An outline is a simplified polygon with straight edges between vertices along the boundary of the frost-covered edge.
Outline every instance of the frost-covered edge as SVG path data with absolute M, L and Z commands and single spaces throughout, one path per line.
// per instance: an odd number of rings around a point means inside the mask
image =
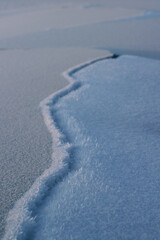
M 34 227 L 36 223 L 36 213 L 38 208 L 42 203 L 49 191 L 51 189 L 65 177 L 70 171 L 66 160 L 65 159 L 69 158 L 69 150 L 73 147 L 71 143 L 67 142 L 62 142 L 63 135 L 60 128 L 59 130 L 56 126 L 56 123 L 52 116 L 50 108 L 57 103 L 59 99 L 80 87 L 82 82 L 78 81 L 75 81 L 72 75 L 78 71 L 99 61 L 116 58 L 119 56 L 115 54 L 106 57 L 97 58 L 78 65 L 62 73 L 64 77 L 68 80 L 69 84 L 64 88 L 52 94 L 42 101 L 40 104 L 45 123 L 52 137 L 52 148 L 55 150 L 52 154 L 52 163 L 50 167 L 44 171 L 42 175 L 36 179 L 32 186 L 15 204 L 14 208 L 10 210 L 6 222 L 6 226 L 4 235 L 3 240 L 19 240 L 32 239 L 34 232 Z

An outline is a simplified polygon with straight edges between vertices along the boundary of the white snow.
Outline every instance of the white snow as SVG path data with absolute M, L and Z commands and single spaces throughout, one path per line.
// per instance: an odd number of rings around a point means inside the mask
M 72 88 L 71 93 L 59 99 L 57 103 L 50 108 L 55 111 L 53 117 L 59 120 L 59 128 L 65 135 L 75 150 L 70 152 L 70 157 L 67 161 L 70 166 L 68 177 L 53 189 L 40 209 L 36 222 L 37 222 L 35 239 L 124 239 L 158 239 L 160 235 L 160 231 L 159 227 L 160 221 L 159 196 L 160 192 L 160 177 L 159 173 L 160 169 L 160 152 L 159 148 L 160 142 L 160 108 L 159 110 L 160 102 L 159 96 L 160 92 L 160 84 L 159 80 L 160 70 L 160 63 L 159 61 L 136 57 L 123 56 L 116 59 L 110 59 L 99 62 L 89 66 L 75 73 L 70 71 L 71 76 L 78 81 L 81 87 L 77 89 Z
M 118 239 L 132 238 L 153 239 L 159 236 L 158 228 L 159 222 L 158 208 L 159 180 L 158 174 L 159 168 L 159 111 L 158 92 L 159 62 L 145 59 L 124 57 L 99 62 L 93 61 L 77 67 L 64 74 L 70 82 L 69 86 L 41 102 L 42 112 L 53 142 L 53 149 L 52 160 L 50 152 L 51 141 L 45 128 L 38 104 L 46 96 L 67 84 L 60 73 L 69 67 L 82 61 L 109 53 L 105 50 L 97 49 L 110 49 L 114 52 L 131 53 L 155 58 L 160 56 L 159 45 L 160 3 L 156 0 L 151 1 L 105 0 L 72 0 L 68 2 L 64 0 L 0 0 L 0 96 L 1 102 L 0 127 L 1 131 L 0 158 L 0 183 L 1 192 L 0 201 L 0 236 L 3 232 L 5 216 L 16 200 L 23 196 L 9 213 L 4 239 L 32 239 L 35 233 L 35 239 L 87 239 Z M 47 168 L 53 160 L 51 167 L 42 174 L 43 170 Z M 131 230 L 136 229 L 136 237 Z M 25 194 L 24 193 L 34 184 L 32 188 Z M 33 183 L 39 174 L 40 177 Z M 131 85 L 132 79 L 135 84 Z
M 82 62 L 89 58 L 95 58 L 102 54 L 102 51 L 90 49 L 74 48 L 62 49 L 45 49 L 22 51 L 24 50 L 1 51 L 0 64 L 0 100 L 1 104 L 0 111 L 0 171 L 0 239 L 4 224 L 5 224 L 5 215 L 8 214 L 9 210 L 14 207 L 14 203 L 30 188 L 38 176 L 39 176 L 50 166 L 52 161 L 56 161 L 53 165 L 57 166 L 56 160 L 56 156 L 52 159 L 51 155 L 52 149 L 52 140 L 45 126 L 39 105 L 40 101 L 53 92 L 67 85 L 67 81 L 61 76 L 61 72 L 68 68 L 76 63 Z M 18 208 L 22 204 L 17 204 L 18 210 L 21 216 L 27 216 Z M 16 214 L 14 209 L 14 222 Z M 105 55 L 109 54 L 106 50 Z M 23 200 L 24 203 L 25 196 Z
M 159 228 L 160 220 L 159 200 L 160 188 L 160 164 L 159 135 L 160 101 L 159 97 L 160 87 L 159 81 L 160 69 L 160 61 L 136 57 L 123 56 L 118 58 L 91 62 L 68 71 L 68 79 L 73 82 L 66 88 L 48 98 L 41 104 L 47 125 L 54 139 L 56 150 L 53 155 L 57 161 L 57 171 L 55 171 L 55 165 L 45 172 L 43 176 L 38 179 L 23 203 L 21 199 L 22 208 L 17 205 L 18 212 L 15 217 L 16 208 L 11 211 L 8 221 L 7 233 L 4 239 L 21 239 L 25 236 L 35 239 L 93 239 L 158 239 L 160 232 Z M 25 217 L 22 225 L 20 220 L 25 212 Z

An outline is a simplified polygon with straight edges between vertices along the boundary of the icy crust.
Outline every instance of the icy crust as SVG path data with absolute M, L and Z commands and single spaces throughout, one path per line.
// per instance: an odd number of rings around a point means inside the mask
M 117 58 L 117 55 L 112 55 L 112 56 L 95 59 L 79 65 L 64 72 L 63 75 L 69 82 L 69 85 L 63 89 L 54 93 L 42 101 L 40 104 L 45 123 L 51 135 L 53 140 L 52 145 L 53 152 L 52 157 L 53 162 L 49 169 L 45 170 L 43 174 L 36 180 L 31 189 L 29 189 L 22 198 L 17 201 L 13 209 L 9 213 L 6 222 L 5 234 L 4 235 L 3 240 L 27 240 L 32 239 L 35 233 L 34 228 L 36 224 L 36 216 L 39 208 L 43 203 L 44 200 L 49 193 L 52 188 L 65 179 L 65 178 L 72 169 L 73 158 L 72 155 L 75 150 L 75 146 L 73 146 L 69 139 L 69 136 L 66 136 L 62 126 L 60 126 L 59 120 L 56 116 L 56 104 L 58 103 L 59 99 L 65 96 L 71 92 L 76 90 L 82 85 L 82 81 L 74 81 L 73 74 L 82 69 L 90 65 L 102 60 L 112 58 Z M 74 119 L 69 119 L 79 135 L 81 135 L 81 130 L 78 125 Z

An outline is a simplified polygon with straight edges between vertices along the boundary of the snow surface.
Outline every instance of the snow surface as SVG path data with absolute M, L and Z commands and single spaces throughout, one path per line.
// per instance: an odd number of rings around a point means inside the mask
M 0 0 L 0 7 L 0 98 L 1 102 L 0 127 L 0 170 L 0 239 L 4 228 L 5 216 L 12 207 L 16 200 L 20 198 L 30 187 L 34 181 L 52 161 L 50 152 L 51 141 L 50 137 L 45 128 L 38 104 L 46 96 L 67 84 L 63 77 L 58 75 L 65 69 L 80 62 L 107 54 L 105 49 L 112 49 L 112 52 L 142 55 L 155 58 L 160 56 L 159 40 L 160 36 L 159 30 L 160 20 L 159 16 L 160 2 L 156 0 L 149 1 L 143 0 L 130 1 L 128 0 L 97 0 L 72 0 L 28 0 Z M 24 238 L 26 232 L 29 239 L 27 229 L 33 229 L 33 225 L 34 219 L 31 218 L 36 215 L 36 211 L 32 212 L 31 210 L 35 209 L 35 199 L 42 199 L 43 195 L 47 196 L 48 183 L 46 187 L 46 195 L 44 190 L 46 181 L 50 183 L 49 171 L 51 176 L 56 167 L 57 171 L 53 177 L 53 181 L 57 182 L 58 167 L 62 163 L 57 162 L 60 158 L 59 153 L 63 156 L 69 153 L 63 153 L 64 147 L 62 143 L 62 149 L 54 152 L 53 157 L 54 162 L 52 168 L 48 170 L 38 179 L 33 187 L 16 205 L 9 215 L 8 221 L 9 231 L 13 240 L 13 231 L 18 237 L 21 231 Z M 71 154 L 74 150 L 66 144 L 67 151 Z M 58 116 L 54 119 L 59 127 L 59 120 Z M 63 171 L 62 176 L 66 175 L 67 171 Z M 77 88 L 82 84 L 80 84 L 73 86 Z M 29 220 L 25 221 L 27 215 Z M 9 224 L 13 221 L 15 225 Z M 57 145 L 59 140 L 57 135 Z M 98 48 L 104 50 L 95 50 Z
M 49 168 L 52 162 L 51 154 L 52 152 L 52 141 L 50 133 L 47 131 L 39 105 L 40 101 L 53 92 L 62 88 L 68 84 L 67 80 L 61 75 L 62 72 L 75 64 L 86 61 L 86 59 L 96 58 L 103 54 L 112 55 L 106 51 L 79 48 L 59 49 L 46 49 L 29 50 L 25 51 L 21 50 L 1 51 L 0 56 L 0 122 L 0 240 L 4 228 L 6 215 L 8 214 L 9 210 L 13 208 L 16 201 L 23 196 L 26 191 L 33 185 L 38 176 L 42 175 L 45 169 Z
M 160 140 L 160 119 L 159 99 L 160 87 L 159 77 L 160 73 L 160 61 L 130 56 L 123 56 L 118 58 L 112 58 L 98 62 L 94 61 L 70 70 L 65 75 L 71 83 L 69 86 L 44 100 L 41 104 L 46 123 L 53 137 L 54 148 L 53 156 L 57 161 L 37 182 L 24 200 L 19 202 L 18 213 L 14 208 L 10 213 L 8 220 L 7 232 L 4 239 L 78 239 L 118 239 L 122 240 L 135 239 L 158 239 L 160 235 L 160 210 L 159 206 L 160 188 L 160 152 L 159 148 Z

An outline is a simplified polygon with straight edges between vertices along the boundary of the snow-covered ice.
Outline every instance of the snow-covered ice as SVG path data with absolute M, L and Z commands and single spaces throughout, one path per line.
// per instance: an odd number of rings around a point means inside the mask
M 50 166 L 52 161 L 51 154 L 52 139 L 45 126 L 39 105 L 40 101 L 53 92 L 67 85 L 67 81 L 61 76 L 61 72 L 73 65 L 79 63 L 79 61 L 83 62 L 88 58 L 94 58 L 104 54 L 110 54 L 106 51 L 79 48 L 57 49 L 52 49 L 22 50 L 17 50 L 1 51 L 0 56 L 0 130 L 0 240 L 5 221 L 5 216 L 11 208 L 13 208 L 14 204 L 32 185 L 38 176 L 39 176 Z
M 122 56 L 120 57 L 97 61 L 69 70 L 67 77 L 72 82 L 68 87 L 49 97 L 41 104 L 47 125 L 53 135 L 55 145 L 53 155 L 58 161 L 57 173 L 51 176 L 47 172 L 43 183 L 42 179 L 35 185 L 40 193 L 39 201 L 34 203 L 35 191 L 33 191 L 33 200 L 29 193 L 33 205 L 21 230 L 23 237 L 29 233 L 30 239 L 112 239 L 158 239 L 160 235 L 159 225 L 160 221 L 159 199 L 160 193 L 160 152 L 159 148 L 160 140 L 160 125 L 159 121 L 160 115 L 160 101 L 159 97 L 160 87 L 159 79 L 160 71 L 160 61 L 130 56 Z M 15 230 L 19 223 L 19 218 L 15 219 L 15 209 L 10 214 L 10 219 L 8 220 L 7 233 L 4 239 L 16 239 Z M 19 216 L 28 209 L 23 207 L 23 212 L 19 211 Z M 28 204 L 26 199 L 24 205 Z M 42 181 L 41 186 L 37 185 Z M 27 225 L 30 221 L 31 225 Z
M 45 101 L 51 100 L 50 104 L 42 109 L 51 135 L 47 132 L 39 106 L 40 101 L 50 94 L 65 86 L 68 82 L 59 74 L 70 67 L 90 59 L 109 54 L 107 49 L 120 54 L 133 54 L 156 58 L 160 58 L 159 35 L 160 15 L 160 3 L 156 0 L 149 1 L 143 0 L 130 1 L 122 0 L 83 0 L 29 0 L 0 0 L 0 6 L 0 130 L 0 239 L 4 229 L 5 216 L 19 198 L 23 196 L 10 213 L 8 219 L 9 231 L 16 234 L 22 233 L 21 237 L 26 235 L 30 240 L 27 229 L 34 230 L 33 225 L 36 214 L 34 204 L 45 196 L 49 195 L 48 184 L 57 182 L 57 176 L 62 175 L 59 181 L 68 176 L 68 171 L 61 169 L 64 157 L 73 156 L 71 162 L 74 162 L 75 155 L 79 150 L 79 146 L 74 147 L 69 126 L 63 129 L 63 133 L 58 132 L 55 138 L 55 126 L 60 129 L 63 124 L 63 118 L 54 108 L 49 119 L 47 113 L 53 104 L 52 95 Z M 88 86 L 83 86 L 82 81 L 78 80 L 72 87 L 75 93 Z M 74 123 L 81 135 L 83 128 L 80 123 L 70 118 Z M 63 96 L 71 91 L 70 86 L 60 92 Z M 73 70 L 66 79 L 73 81 Z M 59 92 L 53 102 L 59 104 Z M 51 160 L 51 143 L 52 139 L 54 152 Z M 22 196 L 32 185 L 36 178 L 37 180 L 29 192 Z M 50 166 L 53 159 L 52 167 L 42 174 L 44 170 Z M 70 163 L 69 168 L 74 169 L 75 165 Z M 14 225 L 10 224 L 14 218 Z M 85 132 L 82 136 L 84 142 Z

